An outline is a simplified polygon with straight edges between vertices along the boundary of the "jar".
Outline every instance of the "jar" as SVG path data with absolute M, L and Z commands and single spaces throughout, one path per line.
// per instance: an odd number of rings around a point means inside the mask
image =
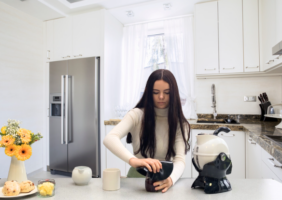
M 53 179 L 41 179 L 43 180 L 39 180 L 38 183 L 37 187 L 38 189 L 38 195 L 41 197 L 51 197 L 55 195 L 55 180 Z

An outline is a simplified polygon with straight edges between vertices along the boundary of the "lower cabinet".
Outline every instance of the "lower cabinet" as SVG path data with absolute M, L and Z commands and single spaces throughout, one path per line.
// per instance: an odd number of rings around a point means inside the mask
M 247 159 L 246 168 L 246 178 L 251 179 L 261 179 L 262 177 L 262 173 L 261 175 L 262 169 L 262 162 L 261 155 L 262 149 L 260 145 L 258 144 L 247 134 L 246 137 L 247 140 L 246 145 L 247 154 L 246 152 Z
M 246 177 L 245 160 L 246 162 L 245 137 L 245 133 L 241 131 L 232 131 L 228 133 L 225 133 L 221 132 L 218 136 L 222 138 L 227 144 L 228 145 L 231 158 L 232 162 L 232 173 L 226 177 L 230 178 L 236 178 L 245 179 Z M 196 142 L 196 136 L 200 133 L 205 133 L 210 134 L 214 132 L 214 130 L 192 130 L 192 147 L 191 152 L 195 146 Z M 195 169 L 193 165 L 192 168 L 192 178 L 196 178 L 198 176 L 198 172 Z

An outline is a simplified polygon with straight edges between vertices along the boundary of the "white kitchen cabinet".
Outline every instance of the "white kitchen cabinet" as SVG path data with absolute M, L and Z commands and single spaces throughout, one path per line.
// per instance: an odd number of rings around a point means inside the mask
M 212 1 L 214 2 L 203 3 L 195 5 L 195 9 L 194 13 L 195 17 L 195 58 L 196 74 L 206 74 L 219 73 L 218 52 L 218 20 L 217 1 Z
M 185 157 L 185 168 L 183 173 L 181 177 L 182 178 L 191 178 L 192 176 L 192 166 L 193 168 L 192 163 L 192 146 L 190 146 L 190 150 L 187 153 Z M 192 135 L 192 131 L 189 133 L 191 134 L 190 137 L 190 145 L 192 144 L 191 141 L 192 141 L 191 139 Z
M 262 173 L 261 175 L 263 179 L 271 179 L 275 180 L 279 182 L 281 182 L 281 180 L 270 170 L 264 162 L 263 161 L 261 166 L 262 168 Z
M 261 43 L 262 43 L 261 47 L 262 51 L 261 50 L 262 56 L 262 60 L 263 70 L 266 70 L 276 65 L 277 63 L 277 59 L 275 59 L 279 56 L 273 56 L 272 53 L 272 47 L 277 43 L 276 40 L 276 0 L 260 0 L 260 15 L 261 23 L 260 21 L 261 26 L 260 31 L 261 29 Z
M 245 161 L 246 152 L 245 147 L 245 133 L 241 131 L 232 131 L 228 133 L 221 132 L 218 136 L 225 140 L 229 148 L 229 150 L 232 162 L 232 173 L 226 177 L 230 178 L 243 178 L 243 180 L 246 176 Z M 200 133 L 207 133 L 209 134 L 214 132 L 214 130 L 192 130 L 192 146 L 194 149 L 196 142 L 196 136 Z M 192 168 L 192 177 L 195 178 L 198 176 L 198 172 L 195 169 L 193 165 Z
M 52 20 L 53 24 L 53 58 L 51 61 L 57 60 L 61 60 L 86 57 L 97 56 L 101 56 L 103 52 L 104 38 L 103 33 L 103 26 L 104 20 L 102 11 L 95 11 L 73 16 L 55 20 Z M 51 32 L 47 32 L 47 35 L 51 35 Z
M 52 20 L 50 21 L 45 22 L 46 32 L 46 55 L 45 59 L 47 63 L 48 62 L 52 60 L 53 58 L 53 38 L 54 40 L 53 35 L 53 26 L 54 22 Z
M 121 176 L 126 176 L 127 172 L 126 171 L 126 167 L 125 162 L 112 153 L 110 150 L 106 149 L 106 168 L 116 168 L 120 169 L 121 173 Z M 107 125 L 106 128 L 106 134 L 107 134 L 116 126 L 112 125 Z M 124 137 L 121 141 L 124 146 L 125 146 L 126 142 Z
M 72 33 L 73 37 L 72 50 L 72 56 L 75 57 L 86 57 L 97 56 L 101 55 L 102 51 L 103 40 L 102 39 L 102 30 L 101 32 L 102 27 L 101 12 L 97 11 L 93 12 L 91 12 L 84 14 L 76 15 L 72 17 Z
M 68 18 L 65 18 L 54 20 L 54 41 L 53 46 L 54 50 L 53 57 L 54 55 L 54 60 L 61 60 L 68 59 L 71 57 L 72 53 L 72 48 L 71 50 L 72 44 L 72 18 L 70 17 L 66 17 Z
M 244 50 L 244 72 L 260 71 L 259 58 L 259 15 L 258 0 L 243 0 L 243 28 Z
M 242 0 L 218 0 L 218 6 L 219 28 L 219 59 L 220 73 L 243 72 L 243 32 L 242 15 L 243 17 L 242 8 Z
M 262 161 L 261 157 L 262 149 L 259 144 L 256 143 L 252 138 L 247 135 L 246 150 L 247 154 L 246 155 L 246 178 L 251 179 L 261 179 L 262 177 L 261 173 L 262 171 Z
M 266 150 L 262 149 L 262 159 L 263 163 L 267 166 L 269 170 L 271 170 L 278 179 L 278 181 L 282 182 L 281 179 L 282 181 L 282 164 L 277 161 L 274 157 L 269 154 Z M 270 174 L 270 172 L 268 172 L 264 175 L 269 174 Z M 264 176 L 263 178 L 265 178 Z M 277 180 L 276 178 L 275 180 Z

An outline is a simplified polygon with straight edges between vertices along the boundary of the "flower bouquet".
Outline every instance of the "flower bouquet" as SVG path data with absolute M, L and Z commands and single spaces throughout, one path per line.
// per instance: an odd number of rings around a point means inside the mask
M 24 164 L 22 161 L 29 159 L 32 154 L 32 149 L 30 145 L 44 137 L 39 133 L 35 134 L 32 131 L 22 128 L 19 127 L 20 122 L 15 120 L 8 120 L 8 124 L 7 126 L 3 126 L 1 129 L 0 136 L 1 134 L 0 147 L 6 148 L 5 149 L 5 154 L 11 157 L 12 157 L 9 174 L 8 179 L 14 180 L 25 179 L 26 176 Z M 19 170 L 20 172 L 25 175 L 19 175 L 18 172 Z M 10 177 L 13 176 L 12 178 Z M 19 177 L 24 177 L 22 178 Z

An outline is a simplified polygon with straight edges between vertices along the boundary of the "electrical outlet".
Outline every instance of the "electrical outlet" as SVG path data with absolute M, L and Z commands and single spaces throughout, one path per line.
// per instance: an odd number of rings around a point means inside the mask
M 244 102 L 256 102 L 256 96 L 244 96 Z

